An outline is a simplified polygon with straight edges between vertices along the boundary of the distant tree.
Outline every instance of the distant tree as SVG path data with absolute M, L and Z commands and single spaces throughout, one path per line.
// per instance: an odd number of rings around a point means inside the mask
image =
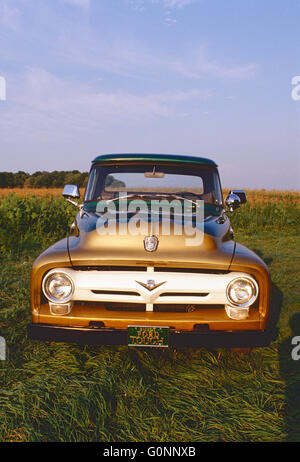
M 25 171 L 18 171 L 18 172 L 14 174 L 14 187 L 16 187 L 23 188 L 26 180 L 30 175 L 29 174 L 24 172 Z
M 115 178 L 111 175 L 106 176 L 105 185 L 107 187 L 112 187 L 116 188 L 121 187 L 125 187 L 125 183 L 122 181 Z
M 24 188 L 62 188 L 67 184 L 75 184 L 82 188 L 86 187 L 88 176 L 88 172 L 81 172 L 77 170 L 70 171 L 54 171 L 50 172 L 44 171 L 38 171 L 31 174 L 21 171 L 16 172 L 18 173 L 6 172 L 0 172 L 0 188 L 12 188 L 17 187 Z M 112 175 L 108 175 L 107 180 L 110 186 L 116 187 L 120 186 L 121 187 L 126 185 L 123 182 L 115 179 Z
M 0 172 L 0 187 L 3 188 L 13 188 L 14 186 L 14 174 L 11 172 Z

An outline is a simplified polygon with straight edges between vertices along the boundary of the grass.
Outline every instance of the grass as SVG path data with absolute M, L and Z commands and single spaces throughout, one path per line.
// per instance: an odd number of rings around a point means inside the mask
M 233 354 L 225 350 L 208 351 L 204 349 L 190 349 L 146 350 L 126 347 L 84 346 L 69 344 L 46 343 L 26 340 L 26 324 L 30 321 L 29 278 L 32 261 L 41 249 L 27 247 L 15 257 L 11 249 L 0 254 L 0 329 L 8 344 L 9 354 L 7 361 L 0 361 L 0 441 L 145 441 L 170 442 L 223 441 L 300 441 L 300 361 L 291 360 L 291 337 L 300 334 L 299 311 L 299 276 L 300 272 L 298 219 L 294 209 L 287 207 L 284 224 L 265 227 L 258 212 L 255 219 L 256 229 L 250 227 L 245 215 L 243 220 L 236 214 L 234 226 L 237 240 L 255 250 L 268 264 L 276 291 L 277 303 L 282 296 L 278 338 L 266 348 L 256 348 L 248 355 Z
M 253 204 L 270 202 L 279 204 L 292 205 L 300 202 L 300 191 L 290 190 L 283 191 L 277 190 L 268 190 L 262 189 L 260 190 L 245 190 L 247 195 L 248 200 L 253 206 Z M 19 196 L 24 197 L 32 196 L 33 195 L 40 198 L 47 197 L 62 197 L 62 188 L 38 188 L 40 189 L 32 188 L 0 188 L 0 199 L 9 195 L 13 193 Z M 230 190 L 225 188 L 223 191 L 224 199 Z M 83 194 L 83 191 L 80 192 Z
M 32 195 L 40 198 L 41 197 L 49 196 L 54 197 L 61 197 L 62 193 L 62 188 L 38 188 L 40 189 L 32 188 L 0 188 L 0 198 L 6 197 L 11 194 L 17 194 L 18 196 L 25 197 L 32 196 Z

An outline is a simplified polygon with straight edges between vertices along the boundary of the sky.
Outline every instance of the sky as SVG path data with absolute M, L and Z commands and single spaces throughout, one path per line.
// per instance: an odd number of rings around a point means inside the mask
M 300 75 L 300 0 L 24 0 L 0 0 L 0 171 L 75 170 L 88 171 L 93 158 L 100 154 L 125 152 L 189 154 L 211 158 L 217 162 L 223 187 L 261 189 L 300 189 L 300 99 L 291 96 L 297 89 L 291 80 Z M 3 80 L 6 85 L 3 99 Z

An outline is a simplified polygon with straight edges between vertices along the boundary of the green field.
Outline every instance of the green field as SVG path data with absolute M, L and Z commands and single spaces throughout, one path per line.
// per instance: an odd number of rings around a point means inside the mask
M 256 348 L 248 355 L 236 354 L 220 349 L 213 351 L 202 349 L 142 349 L 125 347 L 85 346 L 28 341 L 26 337 L 26 326 L 30 319 L 29 286 L 30 269 L 35 256 L 51 243 L 65 235 L 75 210 L 61 199 L 9 196 L 0 201 L 0 331 L 7 341 L 9 352 L 8 359 L 0 362 L 0 441 L 152 441 L 191 442 L 202 441 L 300 441 L 300 362 L 291 359 L 291 338 L 300 334 L 300 319 L 299 288 L 300 284 L 299 231 L 300 222 L 298 200 L 293 203 L 273 200 L 243 207 L 234 213 L 232 220 L 237 240 L 257 252 L 269 266 L 273 283 L 273 306 L 279 310 L 278 337 L 268 348 Z

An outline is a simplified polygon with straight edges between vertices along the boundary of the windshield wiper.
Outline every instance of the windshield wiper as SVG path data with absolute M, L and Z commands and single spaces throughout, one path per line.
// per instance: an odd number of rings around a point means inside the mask
M 124 195 L 110 199 L 104 201 L 107 203 L 107 204 L 115 201 L 120 200 L 131 198 L 137 196 L 136 192 L 135 194 Z
M 191 203 L 197 206 L 199 206 L 199 204 L 195 201 L 191 199 L 188 199 L 178 194 L 174 193 L 159 193 L 153 192 L 155 193 L 144 194 L 146 193 L 136 193 L 123 195 L 121 196 L 106 200 L 105 202 L 108 204 L 115 201 L 120 200 L 128 199 L 139 196 L 139 197 L 143 198 L 144 197 L 157 197 L 168 198 L 172 197 L 179 200 L 183 200 Z
M 195 201 L 191 199 L 188 199 L 180 195 L 175 193 L 173 193 L 161 194 L 159 193 L 155 195 L 158 195 L 160 197 L 166 197 L 164 198 L 172 197 L 179 200 L 183 200 L 191 203 L 199 207 L 199 204 Z

